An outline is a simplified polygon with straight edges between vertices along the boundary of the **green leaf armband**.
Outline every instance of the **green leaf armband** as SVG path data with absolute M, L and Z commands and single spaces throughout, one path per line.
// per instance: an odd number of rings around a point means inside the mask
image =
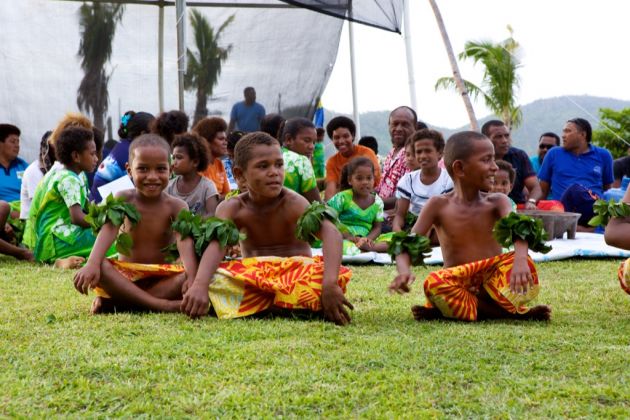
M 215 217 L 210 217 L 206 219 L 194 214 L 187 210 L 182 210 L 174 221 L 171 226 L 174 231 L 179 233 L 183 239 L 191 236 L 195 245 L 195 252 L 200 258 L 210 242 L 214 240 L 218 241 L 221 247 L 233 246 L 246 238 L 246 234 L 240 233 L 236 225 L 230 220 L 226 220 Z M 165 252 L 173 252 L 176 248 L 172 245 L 164 249 Z
M 172 230 L 179 233 L 182 239 L 189 237 L 193 237 L 194 240 L 199 234 L 203 220 L 200 216 L 194 214 L 188 210 L 181 210 L 171 225 Z
M 85 220 L 89 224 L 96 235 L 107 222 L 111 222 L 115 226 L 121 226 L 126 217 L 134 227 L 139 222 L 141 217 L 138 211 L 133 204 L 126 202 L 125 197 L 114 198 L 111 193 L 102 204 L 90 203 L 88 207 L 88 213 Z
M 334 209 L 323 203 L 317 202 L 312 202 L 307 208 L 297 221 L 297 225 L 295 233 L 296 238 L 305 242 L 310 242 L 318 239 L 316 235 L 320 230 L 322 222 L 325 218 L 332 222 L 341 232 L 347 232 L 348 228 L 339 221 L 337 211 Z
M 589 220 L 588 224 L 591 226 L 606 226 L 611 218 L 618 218 L 630 216 L 630 205 L 622 202 L 616 202 L 612 199 L 608 201 L 602 200 L 601 199 L 594 202 L 593 209 L 595 216 Z
M 516 240 L 523 240 L 527 242 L 529 249 L 535 252 L 547 253 L 551 250 L 551 246 L 546 245 L 545 242 L 548 238 L 547 232 L 544 229 L 542 220 L 513 212 L 507 216 L 502 218 L 497 221 L 493 229 L 493 233 L 494 237 L 501 246 L 505 248 L 510 248 Z
M 410 256 L 412 265 L 424 265 L 424 258 L 428 257 L 432 249 L 430 245 L 430 241 L 427 237 L 413 233 L 409 233 L 402 231 L 393 234 L 387 248 L 387 253 L 390 254 L 393 262 L 396 256 L 402 253 L 406 253 Z
M 140 220 L 140 214 L 133 204 L 127 202 L 124 197 L 115 198 L 110 193 L 102 204 L 98 204 L 90 203 L 88 207 L 88 213 L 85 218 L 86 222 L 90 225 L 96 235 L 108 221 L 118 227 L 122 225 L 127 218 L 133 228 Z M 116 249 L 118 253 L 125 255 L 130 255 L 133 243 L 130 233 L 123 232 L 118 234 L 116 241 Z

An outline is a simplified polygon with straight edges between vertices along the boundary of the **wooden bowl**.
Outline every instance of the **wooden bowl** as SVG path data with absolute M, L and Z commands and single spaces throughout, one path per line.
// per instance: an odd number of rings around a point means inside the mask
M 564 212 L 557 212 L 537 210 L 519 210 L 520 213 L 540 219 L 542 219 L 545 229 L 548 234 L 550 240 L 563 238 L 565 231 L 567 234 L 567 239 L 575 239 L 575 235 L 577 226 L 577 222 L 581 215 L 580 213 Z

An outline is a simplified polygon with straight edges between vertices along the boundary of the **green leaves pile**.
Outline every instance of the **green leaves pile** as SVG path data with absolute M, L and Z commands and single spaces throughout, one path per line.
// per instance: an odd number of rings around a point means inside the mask
M 236 225 L 230 220 L 226 220 L 215 217 L 210 217 L 205 219 L 186 210 L 182 210 L 172 224 L 172 229 L 180 234 L 182 238 L 192 237 L 195 245 L 195 252 L 200 258 L 205 249 L 211 241 L 217 240 L 222 248 L 235 245 L 246 238 L 246 234 L 240 233 Z M 171 251 L 173 246 L 168 247 Z
M 501 246 L 505 248 L 509 248 L 513 245 L 515 240 L 520 239 L 527 242 L 529 249 L 535 252 L 548 253 L 552 248 L 544 243 L 548 238 L 547 232 L 544 229 L 542 220 L 513 212 L 508 215 L 497 221 L 493 229 L 493 233 L 494 237 Z
M 596 200 L 593 206 L 593 209 L 595 216 L 589 220 L 588 224 L 591 226 L 606 226 L 611 218 L 624 217 L 630 216 L 630 207 L 628 204 L 621 202 L 616 202 L 612 199 L 608 201 L 602 200 Z
M 124 197 L 114 198 L 111 193 L 100 206 L 92 202 L 88 206 L 88 213 L 85 219 L 90 225 L 96 235 L 107 222 L 111 222 L 115 226 L 122 226 L 126 217 L 133 227 L 139 222 L 141 217 L 135 206 L 127 202 Z M 133 245 L 133 241 L 129 233 L 124 232 L 118 234 L 116 241 L 116 249 L 118 253 L 125 255 L 130 255 Z
M 413 233 L 408 233 L 404 231 L 400 231 L 393 234 L 388 245 L 387 253 L 391 256 L 393 262 L 396 256 L 404 252 L 410 256 L 412 265 L 424 265 L 424 258 L 428 257 L 432 249 L 430 244 L 430 240 L 427 237 Z
M 297 221 L 297 225 L 295 233 L 296 238 L 305 242 L 310 242 L 318 239 L 316 235 L 320 230 L 322 221 L 325 218 L 332 222 L 341 232 L 347 232 L 348 228 L 339 221 L 336 210 L 323 203 L 317 202 L 312 202 L 307 208 Z

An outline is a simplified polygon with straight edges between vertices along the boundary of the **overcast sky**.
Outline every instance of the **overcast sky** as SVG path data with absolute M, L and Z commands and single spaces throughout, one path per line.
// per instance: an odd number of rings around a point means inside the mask
M 462 52 L 465 41 L 472 40 L 500 41 L 508 37 L 507 24 L 512 25 L 514 37 L 522 47 L 522 67 L 519 71 L 521 82 L 518 99 L 519 104 L 527 104 L 537 99 L 565 95 L 591 95 L 630 100 L 630 84 L 627 77 L 630 58 L 630 0 L 437 0 L 455 53 Z M 439 77 L 452 75 L 447 55 L 431 8 L 427 0 L 410 0 L 413 54 L 419 117 L 433 125 L 455 128 L 468 122 L 462 100 L 455 92 L 442 90 L 435 93 L 433 86 Z M 398 105 L 410 103 L 404 41 L 401 35 L 355 24 L 355 34 L 358 94 L 360 112 L 391 109 Z M 323 97 L 325 108 L 348 113 L 352 112 L 348 35 L 345 27 L 342 35 L 336 64 Z M 477 84 L 481 81 L 482 71 L 470 62 L 458 62 L 463 77 Z M 477 117 L 483 117 L 489 113 L 481 101 L 474 104 Z

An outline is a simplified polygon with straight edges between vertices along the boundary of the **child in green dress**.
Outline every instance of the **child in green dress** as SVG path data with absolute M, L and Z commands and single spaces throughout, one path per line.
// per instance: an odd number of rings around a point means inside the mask
M 94 170 L 98 162 L 98 156 L 92 130 L 79 127 L 70 127 L 61 132 L 55 147 L 57 159 L 65 166 L 61 170 L 47 172 L 37 188 L 31 206 L 25 234 L 25 243 L 32 247 L 37 261 L 45 263 L 54 263 L 56 267 L 67 268 L 78 268 L 89 254 L 96 239 L 87 221 L 85 211 L 88 201 L 88 184 L 86 173 Z
M 334 195 L 327 204 L 338 212 L 340 221 L 348 228 L 348 232 L 343 233 L 344 240 L 343 247 L 343 255 L 355 255 L 364 252 L 387 252 L 387 243 L 382 240 L 381 233 L 381 226 L 384 219 L 384 205 L 382 200 L 374 191 L 375 170 L 374 165 L 370 159 L 361 157 L 352 160 L 343 167 L 341 177 L 341 191 Z

